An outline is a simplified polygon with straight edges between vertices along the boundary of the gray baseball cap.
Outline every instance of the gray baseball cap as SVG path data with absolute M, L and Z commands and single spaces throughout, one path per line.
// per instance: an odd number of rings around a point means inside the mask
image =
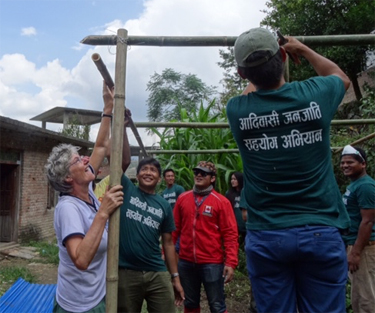
M 234 53 L 237 64 L 241 67 L 255 67 L 260 65 L 266 62 L 274 56 L 280 48 L 278 43 L 274 35 L 268 30 L 264 28 L 253 28 L 243 33 L 239 36 L 235 42 L 234 49 Z M 258 51 L 269 51 L 269 55 L 261 58 L 257 60 L 250 62 L 246 62 L 246 59 L 252 54 Z

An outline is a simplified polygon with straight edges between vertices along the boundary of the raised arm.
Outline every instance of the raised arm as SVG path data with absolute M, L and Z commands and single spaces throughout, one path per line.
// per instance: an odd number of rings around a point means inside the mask
M 131 161 L 131 153 L 126 129 L 129 123 L 131 117 L 131 113 L 130 110 L 126 109 L 125 114 L 124 130 L 123 139 L 123 148 L 122 163 L 122 167 L 124 174 L 125 172 L 129 166 Z
M 250 82 L 249 83 L 245 89 L 242 93 L 242 95 L 247 95 L 249 93 L 256 91 L 256 89 L 254 85 Z
M 95 144 L 94 149 L 91 155 L 90 159 L 90 163 L 94 170 L 96 176 L 99 169 L 106 155 L 109 148 L 110 140 L 110 133 L 112 117 L 113 105 L 113 90 L 110 90 L 103 81 L 103 100 L 104 102 L 103 115 Z
M 292 54 L 294 60 L 298 60 L 298 56 L 304 57 L 311 65 L 319 76 L 326 76 L 333 75 L 337 76 L 341 78 L 344 84 L 346 91 L 350 85 L 350 80 L 346 74 L 341 70 L 339 66 L 330 60 L 321 55 L 316 52 L 293 37 L 286 36 L 289 42 L 282 46 L 286 51 Z

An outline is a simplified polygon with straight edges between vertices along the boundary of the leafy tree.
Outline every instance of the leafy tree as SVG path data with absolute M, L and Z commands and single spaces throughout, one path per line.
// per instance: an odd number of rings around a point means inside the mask
M 161 74 L 155 73 L 147 84 L 147 89 L 150 93 L 147 101 L 148 109 L 147 116 L 152 121 L 169 121 L 173 119 L 180 120 L 181 118 L 178 103 L 184 103 L 184 108 L 190 111 L 194 111 L 202 100 L 208 100 L 215 90 L 213 86 L 208 86 L 194 74 L 184 74 L 177 72 L 170 68 L 166 68 Z
M 225 108 L 227 103 L 229 99 L 240 94 L 245 88 L 248 82 L 240 77 L 237 72 L 237 67 L 234 56 L 234 47 L 228 47 L 227 50 L 222 49 L 218 50 L 222 61 L 217 64 L 224 69 L 224 77 L 221 81 L 223 85 L 224 89 L 220 94 L 220 101 L 219 105 L 221 108 Z
M 228 180 L 231 173 L 235 171 L 242 171 L 242 162 L 239 153 L 216 153 L 214 154 L 177 154 L 173 155 L 167 154 L 161 154 L 157 156 L 163 168 L 173 168 L 176 173 L 176 182 L 181 185 L 187 190 L 191 189 L 194 183 L 192 169 L 196 166 L 199 161 L 204 160 L 213 162 L 218 170 L 215 189 L 220 193 L 224 193 L 228 188 Z M 165 129 L 161 131 L 152 127 L 152 131 L 160 137 L 160 150 L 196 150 L 219 149 L 236 149 L 237 146 L 229 128 L 222 129 L 208 128 L 183 128 Z M 215 103 L 213 100 L 206 108 L 202 102 L 198 110 L 188 111 L 185 107 L 179 106 L 181 121 L 186 122 L 196 122 L 217 123 L 226 121 L 226 114 L 224 110 L 215 114 L 210 114 Z
M 89 136 L 90 130 L 91 129 L 90 125 L 80 125 L 79 119 L 77 114 L 76 114 L 70 119 L 69 123 L 59 132 L 64 135 L 73 137 L 86 140 L 88 141 L 89 140 Z
M 375 119 L 375 87 L 370 87 L 367 83 L 364 87 L 364 97 L 359 101 L 352 103 L 345 104 L 336 115 L 335 119 L 348 119 L 352 118 L 357 119 Z M 331 147 L 343 147 L 348 144 L 351 144 L 356 141 L 361 139 L 367 135 L 374 134 L 375 130 L 375 124 L 369 124 L 365 125 L 345 126 L 332 128 L 331 133 Z M 371 177 L 375 177 L 375 168 L 374 164 L 375 158 L 375 138 L 373 138 L 356 145 L 364 149 L 367 155 L 367 172 Z M 347 178 L 341 173 L 340 164 L 341 154 L 333 152 L 333 163 L 337 181 L 340 188 L 341 192 L 345 192 L 345 189 L 349 182 Z
M 349 34 L 368 34 L 375 29 L 374 19 L 375 7 L 375 2 L 371 0 L 317 0 L 313 1 L 309 0 L 270 0 L 265 3 L 268 9 L 264 10 L 267 15 L 261 23 L 274 29 L 280 29 L 283 33 L 295 36 L 330 35 Z M 374 48 L 366 46 L 340 46 L 336 47 L 317 47 L 316 51 L 332 60 L 340 66 L 347 74 L 352 81 L 353 87 L 357 100 L 362 98 L 361 92 L 357 80 L 357 74 L 365 69 L 366 65 L 367 51 Z M 313 74 L 303 67 L 297 68 L 291 64 L 292 79 L 305 79 Z

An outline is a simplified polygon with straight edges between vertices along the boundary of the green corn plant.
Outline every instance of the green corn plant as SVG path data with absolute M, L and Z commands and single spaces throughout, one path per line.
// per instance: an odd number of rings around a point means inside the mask
M 191 189 L 194 183 L 192 170 L 200 160 L 210 161 L 214 163 L 217 169 L 217 176 L 215 189 L 223 195 L 228 188 L 228 180 L 232 172 L 237 171 L 242 171 L 242 161 L 238 153 L 196 154 L 178 154 L 174 155 L 166 154 L 161 154 L 157 156 L 163 168 L 171 168 L 175 170 L 176 174 L 176 182 L 181 185 L 187 190 Z M 159 144 L 161 150 L 196 150 L 219 149 L 234 149 L 238 147 L 229 129 L 230 128 L 220 129 L 198 128 L 167 128 L 161 131 L 155 128 L 150 129 L 160 138 Z M 227 122 L 226 114 L 225 110 L 219 112 L 211 113 L 215 105 L 215 101 L 211 101 L 206 107 L 202 103 L 196 111 L 189 112 L 179 103 L 181 122 L 197 122 L 212 123 Z

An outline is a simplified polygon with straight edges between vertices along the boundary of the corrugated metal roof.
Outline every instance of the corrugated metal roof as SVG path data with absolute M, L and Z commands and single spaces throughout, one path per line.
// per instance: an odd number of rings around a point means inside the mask
M 7 290 L 7 291 L 0 299 L 0 312 L 3 313 L 48 313 L 52 312 L 53 308 L 54 299 L 56 291 L 56 284 L 32 284 L 20 278 Z

